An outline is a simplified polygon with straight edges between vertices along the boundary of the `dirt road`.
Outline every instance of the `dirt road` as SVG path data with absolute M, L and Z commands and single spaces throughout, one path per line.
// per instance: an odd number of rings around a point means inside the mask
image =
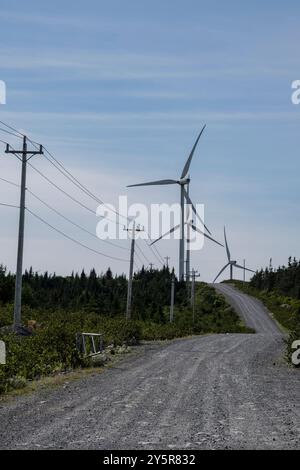
M 7 449 L 174 449 L 267 449 L 300 448 L 300 371 L 288 367 L 282 359 L 284 347 L 282 334 L 261 304 L 257 301 L 225 285 L 216 285 L 243 317 L 248 325 L 255 328 L 256 334 L 228 334 L 204 336 L 170 342 L 164 345 L 147 346 L 144 355 L 128 359 L 101 374 L 71 383 L 65 388 L 40 392 L 16 399 L 11 404 L 2 404 L 0 411 L 0 449 Z

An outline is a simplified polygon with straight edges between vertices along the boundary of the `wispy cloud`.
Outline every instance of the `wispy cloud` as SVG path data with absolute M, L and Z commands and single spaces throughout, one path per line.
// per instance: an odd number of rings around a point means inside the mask
M 266 64 L 264 60 L 258 58 L 254 61 L 241 59 L 242 57 L 229 59 L 218 53 L 214 53 L 212 58 L 208 53 L 200 56 L 186 55 L 169 55 L 142 54 L 123 51 L 107 52 L 97 52 L 93 53 L 87 50 L 65 50 L 61 52 L 43 49 L 43 50 L 36 49 L 33 51 L 19 48 L 7 49 L 1 48 L 0 53 L 2 71 L 11 70 L 38 71 L 39 75 L 38 80 L 43 80 L 40 76 L 41 72 L 49 70 L 60 70 L 60 74 L 55 80 L 131 80 L 156 79 L 212 78 L 270 76 L 290 76 L 290 64 L 285 62 L 279 63 L 275 61 Z
M 15 24 L 29 24 L 37 26 L 52 26 L 56 28 L 61 27 L 65 28 L 67 27 L 79 30 L 97 27 L 98 30 L 102 28 L 108 31 L 112 26 L 110 22 L 97 21 L 91 17 L 81 18 L 68 15 L 53 15 L 49 14 L 45 15 L 31 12 L 20 12 L 9 10 L 0 10 L 0 19 L 3 21 Z
M 126 112 L 107 113 L 95 112 L 72 112 L 68 113 L 64 112 L 4 112 L 3 115 L 9 122 L 26 122 L 34 127 L 43 123 L 54 124 L 52 123 L 63 122 L 77 124 L 84 127 L 92 124 L 101 124 L 102 128 L 133 128 L 138 129 L 145 128 L 149 129 L 174 128 L 181 127 L 185 125 L 194 127 L 196 123 L 201 123 L 210 122 L 219 123 L 232 122 L 236 123 L 245 122 L 257 122 L 264 121 L 268 122 L 281 121 L 299 121 L 299 114 L 297 110 L 291 109 L 291 112 L 287 111 L 252 111 L 254 112 L 232 111 L 216 112 L 208 110 L 204 110 L 200 112 L 142 112 L 138 113 Z

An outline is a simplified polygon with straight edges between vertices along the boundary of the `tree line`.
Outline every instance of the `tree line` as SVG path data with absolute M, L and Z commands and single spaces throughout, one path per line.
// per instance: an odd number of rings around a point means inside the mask
M 70 311 L 84 310 L 101 315 L 116 316 L 125 313 L 127 293 L 127 280 L 125 275 L 114 275 L 109 267 L 105 273 L 99 274 L 93 269 L 87 274 L 83 269 L 81 273 L 73 273 L 68 276 L 62 276 L 46 272 L 41 274 L 30 269 L 26 270 L 23 276 L 22 304 L 34 308 L 40 308 L 52 310 L 59 309 Z M 133 281 L 133 304 L 132 309 L 133 315 L 137 318 L 145 320 L 163 321 L 163 307 L 170 304 L 170 297 L 172 272 L 166 267 L 148 270 L 144 268 L 135 273 Z M 14 293 L 15 275 L 7 271 L 6 266 L 0 265 L 0 302 L 2 305 L 14 302 Z M 184 305 L 187 300 L 185 285 L 175 280 L 176 303 Z
M 271 291 L 275 290 L 282 295 L 300 299 L 300 261 L 295 258 L 289 257 L 287 266 L 281 266 L 276 269 L 270 267 L 259 271 L 251 278 L 250 285 L 255 288 L 261 290 Z

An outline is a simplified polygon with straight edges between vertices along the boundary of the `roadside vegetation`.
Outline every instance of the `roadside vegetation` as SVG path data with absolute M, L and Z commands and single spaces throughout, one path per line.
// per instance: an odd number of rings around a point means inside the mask
M 40 275 L 29 271 L 24 274 L 22 320 L 24 325 L 32 328 L 33 334 L 26 337 L 17 336 L 6 327 L 12 324 L 14 276 L 1 267 L 0 274 L 0 339 L 5 341 L 7 349 L 7 365 L 0 365 L 0 393 L 16 388 L 22 388 L 27 381 L 69 370 L 91 366 L 91 360 L 84 357 L 76 348 L 76 332 L 95 332 L 104 334 L 105 345 L 119 346 L 136 344 L 143 340 L 167 340 L 196 334 L 246 332 L 252 331 L 243 326 L 239 318 L 223 297 L 205 283 L 197 283 L 194 319 L 185 283 L 176 282 L 176 300 L 173 323 L 169 323 L 170 285 L 172 273 L 167 269 L 147 271 L 143 269 L 134 276 L 133 299 L 132 320 L 126 321 L 124 317 L 126 301 L 127 283 L 124 276 L 113 276 L 110 270 L 98 277 L 93 269 L 89 276 L 83 272 L 79 275 L 74 274 L 68 277 L 51 276 L 47 273 Z
M 282 266 L 277 269 L 271 269 L 267 268 L 256 273 L 248 284 L 240 281 L 234 281 L 234 283 L 240 290 L 261 300 L 288 334 L 286 357 L 290 363 L 292 353 L 291 346 L 294 341 L 300 339 L 300 262 L 295 259 L 289 258 L 287 266 Z

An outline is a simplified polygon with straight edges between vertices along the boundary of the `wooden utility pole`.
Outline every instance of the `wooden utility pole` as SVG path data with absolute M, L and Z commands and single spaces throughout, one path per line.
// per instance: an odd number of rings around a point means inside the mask
M 173 270 L 171 280 L 171 295 L 170 312 L 170 323 L 172 323 L 174 319 L 174 307 L 175 289 L 175 275 Z
M 200 277 L 200 273 L 199 275 L 197 270 L 196 272 L 193 268 L 191 273 L 192 277 L 191 294 L 191 300 L 193 319 L 193 325 L 195 321 L 195 289 L 196 277 Z
M 134 264 L 135 242 L 135 236 L 136 232 L 140 232 L 144 230 L 139 227 L 139 225 L 136 229 L 135 224 L 134 222 L 133 224 L 133 228 L 131 229 L 127 228 L 123 228 L 128 232 L 132 232 L 131 248 L 130 263 L 129 273 L 128 284 L 127 296 L 126 313 L 126 318 L 128 321 L 131 317 L 132 297 L 132 288 L 133 272 Z
M 17 329 L 21 324 L 22 287 L 23 254 L 24 238 L 25 210 L 26 184 L 26 175 L 27 163 L 32 156 L 37 155 L 43 155 L 43 149 L 41 145 L 39 151 L 28 151 L 27 146 L 27 137 L 23 136 L 23 146 L 22 150 L 10 150 L 9 143 L 7 145 L 5 153 L 16 155 L 18 159 L 22 162 L 21 185 L 20 202 L 19 228 L 18 237 L 17 264 L 16 273 L 14 307 L 14 329 Z
M 269 270 L 270 272 L 273 271 L 273 266 L 272 262 L 273 262 L 272 258 L 270 258 L 269 265 Z
M 169 262 L 170 258 L 171 257 L 167 256 L 163 258 L 166 260 L 166 266 L 168 269 L 169 265 Z

